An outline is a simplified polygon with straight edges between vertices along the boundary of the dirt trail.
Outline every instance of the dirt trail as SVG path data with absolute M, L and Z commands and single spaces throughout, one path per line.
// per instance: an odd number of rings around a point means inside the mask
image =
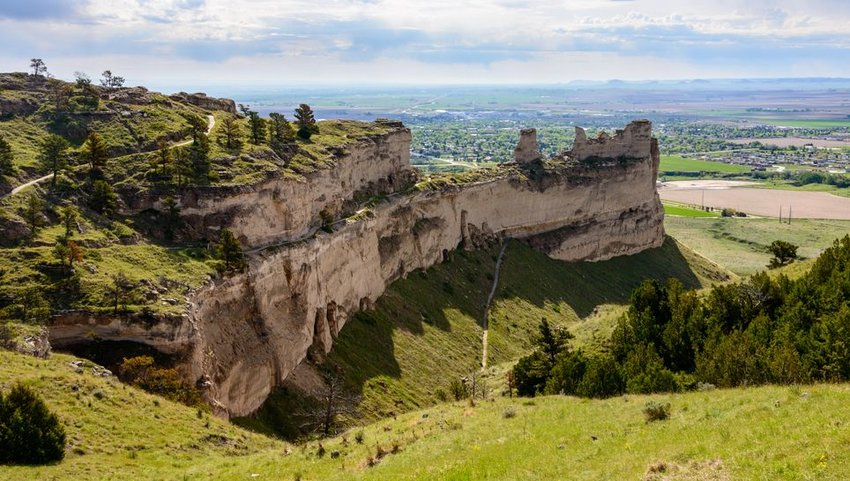
M 0 196 L 0 201 L 8 197 L 16 194 L 31 186 L 44 182 L 52 178 L 53 174 L 52 173 L 23 184 L 15 188 L 5 195 Z M 208 128 L 205 135 L 209 136 L 215 124 L 215 117 L 212 115 L 208 115 Z M 188 140 L 173 145 L 172 148 L 175 148 L 187 145 L 192 143 L 192 140 Z
M 482 342 L 482 368 L 487 368 L 488 352 L 488 327 L 489 309 L 497 288 L 500 276 L 500 271 L 504 256 L 508 243 L 508 239 L 504 239 L 496 264 L 493 283 L 485 306 Z

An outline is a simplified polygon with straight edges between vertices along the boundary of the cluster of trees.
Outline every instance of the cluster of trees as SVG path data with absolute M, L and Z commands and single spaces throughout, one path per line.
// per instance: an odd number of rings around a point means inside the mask
M 36 392 L 24 384 L 18 383 L 6 394 L 0 391 L 0 464 L 21 464 L 28 465 L 43 464 L 63 460 L 65 451 L 66 436 L 63 428 L 55 414 L 51 413 Z
M 247 106 L 240 104 L 239 108 L 242 115 L 247 121 L 249 142 L 254 145 L 268 144 L 275 152 L 280 153 L 284 152 L 285 146 L 294 142 L 299 138 L 308 142 L 312 136 L 320 131 L 311 108 L 308 104 L 301 104 L 295 111 L 294 115 L 296 128 L 288 121 L 284 115 L 276 112 L 270 113 L 268 119 L 261 118 L 257 111 L 252 110 Z M 239 149 L 242 144 L 242 134 L 234 117 L 228 116 L 222 122 L 222 128 L 218 140 L 219 144 L 229 149 Z
M 533 396 L 539 394 L 564 394 L 588 397 L 605 397 L 622 393 L 624 389 L 623 375 L 611 356 L 607 355 L 597 356 L 587 356 L 582 351 L 572 349 L 569 342 L 572 338 L 571 334 L 563 328 L 552 327 L 544 317 L 539 327 L 539 333 L 535 338 L 536 350 L 530 355 L 520 359 L 513 370 L 510 382 L 520 396 Z
M 809 273 L 794 281 L 782 275 L 776 278 L 760 273 L 743 282 L 715 287 L 703 298 L 673 279 L 667 282 L 645 281 L 631 295 L 628 313 L 618 324 L 610 340 L 610 353 L 594 358 L 569 350 L 565 343 L 542 343 L 540 349 L 517 364 L 514 372 L 520 394 L 560 393 L 599 397 L 629 392 L 640 393 L 676 391 L 695 387 L 699 382 L 724 387 L 769 383 L 793 383 L 850 380 L 850 345 L 846 342 L 850 327 L 850 235 L 837 241 L 818 258 Z M 546 350 L 548 344 L 559 348 Z
M 178 187 L 187 185 L 190 183 L 207 184 L 212 178 L 209 140 L 206 134 L 207 128 L 207 121 L 203 117 L 193 114 L 184 116 L 189 124 L 189 130 L 192 140 L 189 146 L 173 148 L 166 139 L 160 139 L 157 144 L 157 148 L 150 156 L 151 173 L 156 179 L 166 182 L 172 182 Z
M 820 172 L 804 172 L 797 175 L 795 183 L 800 185 L 817 184 L 823 184 L 832 185 L 841 188 L 850 187 L 850 176 L 845 175 Z

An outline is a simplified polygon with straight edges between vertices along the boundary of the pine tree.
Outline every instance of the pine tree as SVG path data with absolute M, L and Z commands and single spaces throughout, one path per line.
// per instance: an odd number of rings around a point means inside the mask
M 269 135 L 271 143 L 277 142 L 282 143 L 294 142 L 296 138 L 296 133 L 292 125 L 287 120 L 283 114 L 273 112 L 269 114 Z
M 14 167 L 13 163 L 14 157 L 10 144 L 2 137 L 0 137 L 0 176 L 7 175 L 12 175 L 14 171 Z
M 43 226 L 44 222 L 43 209 L 44 211 L 44 203 L 40 198 L 33 194 L 28 197 L 26 205 L 22 213 L 22 216 L 25 220 L 30 228 L 31 234 L 33 236 L 37 233 L 38 229 Z
M 241 135 L 240 130 L 235 118 L 231 114 L 222 119 L 222 126 L 221 133 L 219 137 L 219 143 L 224 145 L 228 149 L 235 149 L 241 147 Z
M 40 146 L 39 157 L 39 161 L 44 169 L 50 171 L 53 175 L 51 182 L 51 187 L 55 187 L 59 173 L 67 167 L 67 150 L 70 144 L 62 137 L 55 134 L 51 134 L 43 140 Z
M 170 173 L 173 160 L 172 152 L 167 140 L 161 138 L 157 143 L 157 150 L 154 157 L 153 164 L 153 170 L 161 175 L 167 175 Z
M 64 207 L 60 210 L 60 214 L 65 231 L 63 236 L 66 240 L 72 238 L 79 214 L 79 210 L 73 205 L 69 205 Z
M 249 111 L 248 114 L 249 127 L 251 135 L 251 143 L 258 145 L 264 142 L 266 138 L 265 133 L 265 122 L 256 111 Z
M 90 164 L 90 178 L 95 179 L 103 178 L 103 169 L 105 168 L 108 158 L 107 146 L 100 135 L 95 132 L 91 132 L 87 138 L 83 147 L 83 159 Z
M 318 133 L 319 129 L 314 117 L 314 113 L 308 104 L 301 104 L 295 111 L 295 116 L 299 129 L 298 127 L 297 135 L 304 140 L 309 140 L 312 135 Z
M 89 206 L 98 213 L 108 216 L 115 212 L 117 204 L 117 197 L 109 184 L 102 180 L 96 180 L 93 184 L 93 188 L 89 202 Z

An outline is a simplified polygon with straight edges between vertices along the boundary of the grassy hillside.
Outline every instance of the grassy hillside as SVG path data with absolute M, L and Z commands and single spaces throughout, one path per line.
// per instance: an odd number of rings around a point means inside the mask
M 0 386 L 21 380 L 33 386 L 59 416 L 68 434 L 69 450 L 63 463 L 41 467 L 0 467 L 0 480 L 19 481 L 36 479 L 69 480 L 135 479 L 139 481 L 162 479 L 390 480 L 565 479 L 570 480 L 661 479 L 661 475 L 679 472 L 679 479 L 843 480 L 850 476 L 850 444 L 846 430 L 850 387 L 843 385 L 792 387 L 767 387 L 649 396 L 627 396 L 598 401 L 555 396 L 523 400 L 502 398 L 469 406 L 466 402 L 445 404 L 379 422 L 362 429 L 362 443 L 356 442 L 356 430 L 322 442 L 323 456 L 317 442 L 292 446 L 244 431 L 191 409 L 176 405 L 96 375 L 90 366 L 74 367 L 74 357 L 55 355 L 47 361 L 0 351 Z M 641 410 L 649 399 L 671 404 L 671 419 L 647 424 Z
M 282 450 L 283 445 L 262 436 L 243 431 L 205 413 L 173 403 L 120 383 L 114 378 L 97 375 L 103 371 L 90 362 L 63 355 L 55 354 L 44 360 L 0 350 L 0 386 L 5 389 L 18 380 L 32 386 L 58 415 L 66 431 L 68 442 L 66 457 L 60 464 L 38 468 L 0 466 L 0 480 L 66 479 L 104 480 L 111 479 L 173 479 L 203 458 L 206 462 L 222 461 L 231 456 L 239 456 L 275 447 Z
M 814 258 L 836 239 L 850 233 L 850 222 L 833 220 L 793 220 L 791 225 L 786 223 L 780 224 L 777 219 L 727 218 L 695 218 L 670 216 L 665 219 L 665 228 L 668 234 L 698 253 L 739 275 L 749 275 L 765 269 L 771 257 L 766 248 L 775 240 L 784 240 L 800 246 L 798 254 L 805 258 Z
M 362 412 L 366 419 L 374 419 L 430 405 L 450 396 L 450 383 L 479 369 L 482 355 L 483 311 L 492 283 L 498 247 L 484 251 L 453 253 L 451 260 L 426 270 L 412 273 L 405 279 L 395 282 L 377 302 L 374 310 L 358 314 L 346 324 L 336 341 L 329 360 L 344 368 L 351 389 L 363 395 Z M 506 251 L 497 291 L 491 308 L 489 330 L 489 364 L 496 367 L 490 371 L 489 384 L 494 391 L 503 389 L 504 381 L 499 364 L 513 361 L 527 353 L 542 317 L 574 330 L 579 342 L 595 349 L 614 324 L 600 313 L 620 312 L 614 307 L 626 302 L 632 289 L 646 278 L 664 279 L 677 276 L 687 287 L 698 288 L 727 277 L 724 271 L 668 238 L 663 247 L 632 256 L 593 263 L 567 263 L 553 260 L 518 241 L 511 241 Z M 266 432 L 282 431 L 289 436 L 291 411 L 301 402 L 291 387 L 276 392 L 255 419 L 239 421 Z

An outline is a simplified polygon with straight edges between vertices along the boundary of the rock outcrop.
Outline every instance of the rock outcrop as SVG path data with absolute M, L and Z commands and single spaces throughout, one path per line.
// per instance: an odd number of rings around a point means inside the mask
M 537 139 L 537 130 L 532 128 L 530 129 L 522 129 L 520 132 L 520 139 L 514 153 L 514 160 L 519 164 L 527 164 L 541 159 L 543 157 L 539 151 Z
M 210 97 L 203 93 L 194 93 L 190 94 L 185 92 L 180 92 L 170 96 L 173 100 L 182 101 L 199 107 L 206 110 L 219 110 L 228 112 L 235 115 L 237 112 L 235 103 L 232 99 Z
M 179 350 L 188 379 L 208 387 L 207 396 L 219 413 L 244 416 L 259 408 L 273 388 L 281 383 L 312 352 L 329 352 L 336 336 L 355 312 L 369 307 L 391 283 L 414 270 L 440 263 L 450 251 L 461 245 L 474 246 L 480 239 L 521 238 L 553 257 L 569 261 L 602 260 L 659 246 L 663 241 L 663 211 L 654 185 L 660 157 L 648 121 L 633 123 L 613 136 L 590 140 L 578 134 L 574 149 L 550 161 L 504 168 L 498 174 L 480 182 L 436 188 L 422 184 L 404 193 L 398 192 L 399 179 L 409 177 L 409 132 L 401 126 L 384 135 L 361 141 L 331 169 L 321 170 L 302 180 L 276 179 L 217 198 L 202 195 L 195 199 L 180 198 L 186 218 L 203 226 L 226 225 L 249 246 L 247 271 L 209 284 L 192 295 L 189 315 L 172 323 L 157 323 L 155 331 L 146 333 L 125 325 L 93 320 L 88 328 L 96 328 L 100 336 L 114 328 L 140 342 L 170 346 Z M 372 209 L 363 208 L 349 220 L 334 225 L 334 232 L 317 231 L 319 212 L 349 203 L 358 193 L 380 184 L 393 193 Z M 77 323 L 62 323 L 67 334 Z

